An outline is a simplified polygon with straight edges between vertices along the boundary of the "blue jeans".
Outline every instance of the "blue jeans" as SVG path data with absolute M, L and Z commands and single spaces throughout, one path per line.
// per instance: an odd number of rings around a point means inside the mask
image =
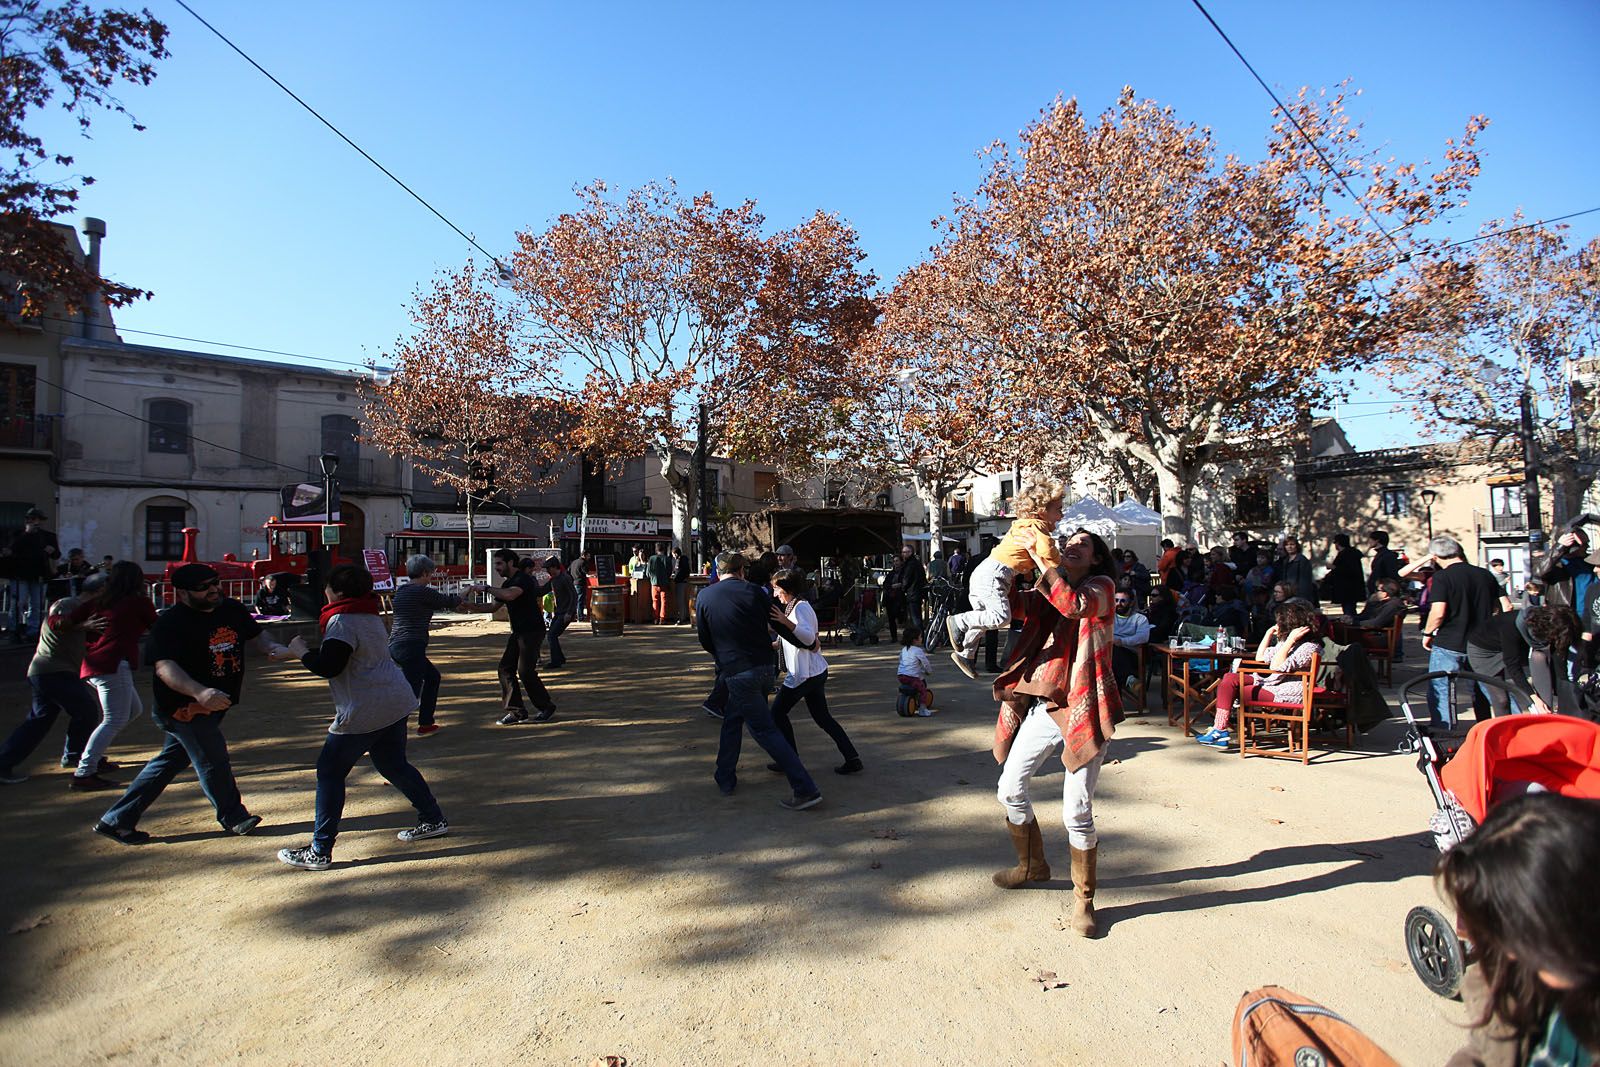
M 443 822 L 442 812 L 421 774 L 406 758 L 407 719 L 403 718 L 385 728 L 361 734 L 328 734 L 317 761 L 316 807 L 312 846 L 319 854 L 330 855 L 337 835 L 346 796 L 346 778 L 363 755 L 370 755 L 373 766 L 384 778 L 401 791 L 416 809 L 422 822 Z
M 226 829 L 248 817 L 231 769 L 231 761 L 220 726 L 226 711 L 197 716 L 188 722 L 167 719 L 158 711 L 152 716 L 166 735 L 164 747 L 143 768 L 120 799 L 101 817 L 101 822 L 116 829 L 133 830 L 141 816 L 176 776 L 192 764 L 196 771 L 202 791 L 215 808 L 219 823 Z
M 47 581 L 43 579 L 13 579 L 10 584 L 13 625 L 13 633 L 20 636 L 25 633 L 37 636 L 42 624 L 45 608 L 45 596 Z
M 407 640 L 391 644 L 389 650 L 392 660 L 399 666 L 419 701 L 418 726 L 428 726 L 434 723 L 437 699 L 441 683 L 441 674 L 426 656 L 427 640 Z
M 573 615 L 555 614 L 549 625 L 547 636 L 549 651 L 549 667 L 558 668 L 566 662 L 566 658 L 558 640 L 559 636 L 573 622 Z
M 89 737 L 100 721 L 100 707 L 93 690 L 73 673 L 56 672 L 29 676 L 32 693 L 31 712 L 0 746 L 0 771 L 9 771 L 28 758 L 46 737 L 59 714 L 64 710 L 68 716 L 67 739 L 64 754 L 75 756 L 81 754 Z
M 723 718 L 714 779 L 723 793 L 732 793 L 737 783 L 736 770 L 742 742 L 742 731 L 747 725 L 751 736 L 784 771 L 795 794 L 808 797 L 819 792 L 813 780 L 773 720 L 768 703 L 774 684 L 774 671 L 764 666 L 720 677 L 727 687 L 728 697 Z
M 1450 700 L 1449 679 L 1439 678 L 1430 683 L 1428 694 L 1428 708 L 1434 725 L 1447 729 L 1455 727 L 1455 712 Z M 1467 653 L 1444 649 L 1436 645 L 1429 652 L 1428 673 L 1443 671 L 1458 671 L 1465 669 L 1468 659 Z

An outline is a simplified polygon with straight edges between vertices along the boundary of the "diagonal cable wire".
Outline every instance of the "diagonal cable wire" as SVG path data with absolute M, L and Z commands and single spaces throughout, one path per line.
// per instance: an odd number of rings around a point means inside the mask
M 1267 94 L 1328 169 L 1330 173 L 1383 236 L 1394 248 L 1402 263 L 1410 261 L 1410 254 L 1404 251 L 1394 237 L 1377 219 L 1329 159 L 1322 149 L 1309 135 L 1291 112 L 1207 10 L 1201 0 L 1190 0 Z
M 337 127 L 192 8 L 185 0 L 175 0 L 179 5 L 219 39 L 353 149 L 468 243 L 494 263 L 498 271 L 504 274 L 506 269 L 499 259 L 491 253 Z

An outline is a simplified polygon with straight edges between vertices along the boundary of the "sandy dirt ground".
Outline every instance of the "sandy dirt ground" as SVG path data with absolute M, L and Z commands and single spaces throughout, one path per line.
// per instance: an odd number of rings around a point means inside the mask
M 719 725 L 698 708 L 712 675 L 688 628 L 633 628 L 621 639 L 571 631 L 568 669 L 550 676 L 560 718 L 550 725 L 498 728 L 493 668 L 504 629 L 481 619 L 438 630 L 433 657 L 445 673 L 440 732 L 410 746 L 452 822 L 452 835 L 407 847 L 394 834 L 414 822 L 408 804 L 365 763 L 354 772 L 334 869 L 318 874 L 280 866 L 275 850 L 309 840 L 315 761 L 330 712 L 325 683 L 294 667 L 253 662 L 244 703 L 226 723 L 245 803 L 265 821 L 249 838 L 221 834 L 191 775 L 180 778 L 144 819 L 152 844 L 125 848 L 88 830 L 116 794 L 70 794 L 54 760 L 60 727 L 17 786 L 1 787 L 0 1063 L 221 1064 L 491 1063 L 588 1064 L 596 1055 L 624 1054 L 634 1067 L 682 1064 L 1222 1064 L 1236 1000 L 1251 986 L 1279 982 L 1342 1011 L 1406 1064 L 1440 1064 L 1463 1039 L 1461 1006 L 1432 996 L 1411 973 L 1400 934 L 1407 909 L 1434 899 L 1428 794 L 1412 758 L 1387 754 L 1400 732 L 1395 723 L 1311 765 L 1222 755 L 1193 745 L 1157 715 L 1132 718 L 1116 738 L 1098 790 L 1102 940 L 1084 941 L 1062 931 L 1070 899 L 1057 760 L 1040 782 L 1045 839 L 1058 879 L 1041 888 L 1001 893 L 988 876 L 1012 861 L 989 753 L 994 711 L 985 689 L 940 669 L 938 717 L 906 720 L 893 715 L 895 647 L 846 645 L 831 653 L 830 703 L 863 752 L 867 773 L 841 778 L 831 742 L 798 712 L 798 745 L 825 791 L 823 806 L 798 814 L 777 806 L 786 789 L 747 738 L 737 795 L 723 799 L 710 781 Z M 112 757 L 135 766 L 159 745 L 148 716 L 125 730 Z M 26 705 L 19 658 L 1 692 L 9 729 Z

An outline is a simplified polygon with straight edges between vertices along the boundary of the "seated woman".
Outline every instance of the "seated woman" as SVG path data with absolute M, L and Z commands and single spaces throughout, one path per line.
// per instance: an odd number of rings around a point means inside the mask
M 1568 655 L 1578 634 L 1579 621 L 1569 608 L 1537 606 L 1491 616 L 1468 633 L 1468 662 L 1473 672 L 1503 679 L 1516 698 L 1520 711 L 1577 713 L 1577 696 L 1567 677 Z M 1508 695 L 1498 687 L 1480 685 L 1496 717 L 1509 712 Z
M 1440 892 L 1455 907 L 1458 930 L 1473 944 L 1478 963 L 1468 970 L 1462 994 L 1473 1017 L 1470 1043 L 1448 1060 L 1448 1067 L 1481 1067 L 1499 1063 L 1548 1067 L 1588 1067 L 1600 1061 L 1600 914 L 1593 906 L 1593 872 L 1600 869 L 1600 801 L 1532 792 L 1497 804 L 1476 832 L 1441 857 L 1436 872 Z
M 1256 553 L 1256 564 L 1244 575 L 1243 584 L 1247 597 L 1258 588 L 1270 589 L 1274 583 L 1276 577 L 1274 569 L 1271 565 L 1271 553 L 1261 550 Z
M 1276 610 L 1274 623 L 1260 642 L 1255 658 L 1270 665 L 1268 674 L 1251 675 L 1236 671 L 1225 674 L 1218 683 L 1216 713 L 1213 728 L 1195 739 L 1200 744 L 1219 749 L 1227 749 L 1232 741 L 1228 725 L 1241 691 L 1247 692 L 1251 699 L 1285 703 L 1299 702 L 1304 696 L 1303 682 L 1300 678 L 1286 677 L 1289 673 L 1308 669 L 1320 648 L 1314 625 L 1314 611 L 1297 599 L 1281 604 Z

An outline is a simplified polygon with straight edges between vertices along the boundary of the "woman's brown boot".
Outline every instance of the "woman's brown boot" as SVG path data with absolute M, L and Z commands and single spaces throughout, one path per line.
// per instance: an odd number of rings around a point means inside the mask
M 1031 881 L 1048 881 L 1051 874 L 1043 853 L 1042 836 L 1036 819 L 1032 819 L 1020 826 L 1007 820 L 1007 826 L 1018 861 L 1017 866 L 993 874 L 993 881 L 999 888 L 1012 889 Z
M 1070 922 L 1071 930 L 1077 935 L 1089 938 L 1098 937 L 1100 932 L 1094 911 L 1093 901 L 1096 883 L 1097 848 L 1084 849 L 1070 848 L 1074 902 Z

